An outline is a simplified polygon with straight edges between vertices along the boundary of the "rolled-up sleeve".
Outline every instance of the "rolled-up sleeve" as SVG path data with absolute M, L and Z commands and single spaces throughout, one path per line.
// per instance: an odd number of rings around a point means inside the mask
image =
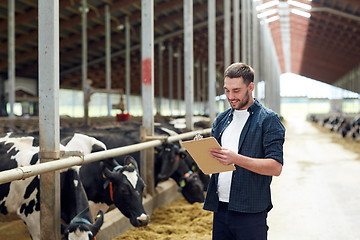
M 265 155 L 265 158 L 270 158 L 275 160 L 282 164 L 283 164 L 283 145 L 285 138 L 285 129 L 276 113 L 271 113 L 273 114 L 268 115 L 266 119 L 264 120 L 263 125 L 263 147 Z

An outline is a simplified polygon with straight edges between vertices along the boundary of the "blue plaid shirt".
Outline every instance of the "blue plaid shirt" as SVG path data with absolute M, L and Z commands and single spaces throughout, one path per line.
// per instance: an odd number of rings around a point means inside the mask
M 285 129 L 276 113 L 264 107 L 255 99 L 254 103 L 248 108 L 249 117 L 241 133 L 239 141 L 238 153 L 249 157 L 258 158 L 271 158 L 283 164 L 283 146 L 285 135 Z M 272 207 L 270 188 L 272 177 L 258 174 L 238 166 L 236 166 L 236 170 L 233 172 L 228 209 L 234 211 L 248 213 L 257 213 L 265 210 L 269 211 Z M 222 134 L 233 118 L 233 109 L 229 109 L 219 114 L 212 127 L 212 134 L 221 145 L 221 138 Z M 210 181 L 207 191 L 206 199 L 203 208 L 206 210 L 217 211 L 219 201 L 217 190 L 218 174 L 213 174 Z

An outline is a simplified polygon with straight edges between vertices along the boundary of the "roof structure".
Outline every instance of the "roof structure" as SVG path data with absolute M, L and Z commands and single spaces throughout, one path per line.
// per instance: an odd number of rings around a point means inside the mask
M 273 8 L 273 13 L 263 18 L 269 22 L 282 73 L 288 71 L 327 83 L 333 84 L 348 72 L 358 66 L 360 62 L 360 1 L 356 0 L 250 0 L 257 5 L 268 3 L 273 6 L 258 11 L 256 14 L 264 13 Z M 109 5 L 111 17 L 112 88 L 125 88 L 125 33 L 124 28 L 127 17 L 131 27 L 131 94 L 141 94 L 141 56 L 140 52 L 141 36 L 141 0 L 88 0 L 87 18 L 88 54 L 88 76 L 92 81 L 94 87 L 105 88 L 105 5 Z M 60 14 L 60 80 L 61 88 L 81 89 L 81 50 L 82 46 L 81 23 L 81 0 L 59 0 Z M 16 76 L 37 79 L 38 75 L 38 33 L 37 28 L 38 0 L 16 0 L 15 21 Z M 154 0 L 155 73 L 155 84 L 160 73 L 157 64 L 160 51 L 163 55 L 164 66 L 169 66 L 168 49 L 169 43 L 174 48 L 174 55 L 171 59 L 176 69 L 176 49 L 183 51 L 183 0 Z M 195 60 L 206 63 L 208 58 L 207 0 L 193 0 L 194 52 Z M 0 73 L 3 79 L 7 79 L 8 57 L 8 1 L 0 1 Z M 219 72 L 223 71 L 223 58 L 224 54 L 223 39 L 223 26 L 224 4 L 223 0 L 216 0 L 216 8 L 216 59 Z M 311 17 L 306 17 L 296 14 L 293 10 L 311 13 Z M 167 82 L 164 81 L 164 96 L 169 96 Z M 168 68 L 164 67 L 162 74 L 166 78 L 168 74 Z M 162 44 L 161 51 L 158 50 L 160 41 Z M 311 9 L 306 9 L 306 5 L 311 6 Z M 174 71 L 174 79 L 176 79 L 176 71 Z

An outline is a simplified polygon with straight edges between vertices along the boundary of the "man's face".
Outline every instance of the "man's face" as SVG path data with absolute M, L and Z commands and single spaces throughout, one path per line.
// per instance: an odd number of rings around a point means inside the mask
M 251 106 L 253 102 L 252 92 L 254 88 L 254 83 L 251 82 L 248 86 L 244 83 L 244 81 L 242 77 L 238 78 L 233 78 L 225 77 L 224 84 L 225 93 L 230 104 L 233 109 L 238 110 L 244 110 Z

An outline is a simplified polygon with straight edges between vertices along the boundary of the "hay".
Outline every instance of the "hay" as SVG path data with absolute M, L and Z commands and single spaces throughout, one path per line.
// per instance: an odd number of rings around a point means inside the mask
M 189 204 L 184 198 L 180 198 L 179 200 L 155 209 L 152 215 L 150 223 L 146 227 L 133 228 L 127 231 L 119 237 L 113 238 L 113 240 L 146 240 L 150 239 L 165 240 L 184 240 L 188 239 L 207 240 L 211 239 L 212 223 L 212 212 L 206 211 L 202 209 L 202 203 Z

